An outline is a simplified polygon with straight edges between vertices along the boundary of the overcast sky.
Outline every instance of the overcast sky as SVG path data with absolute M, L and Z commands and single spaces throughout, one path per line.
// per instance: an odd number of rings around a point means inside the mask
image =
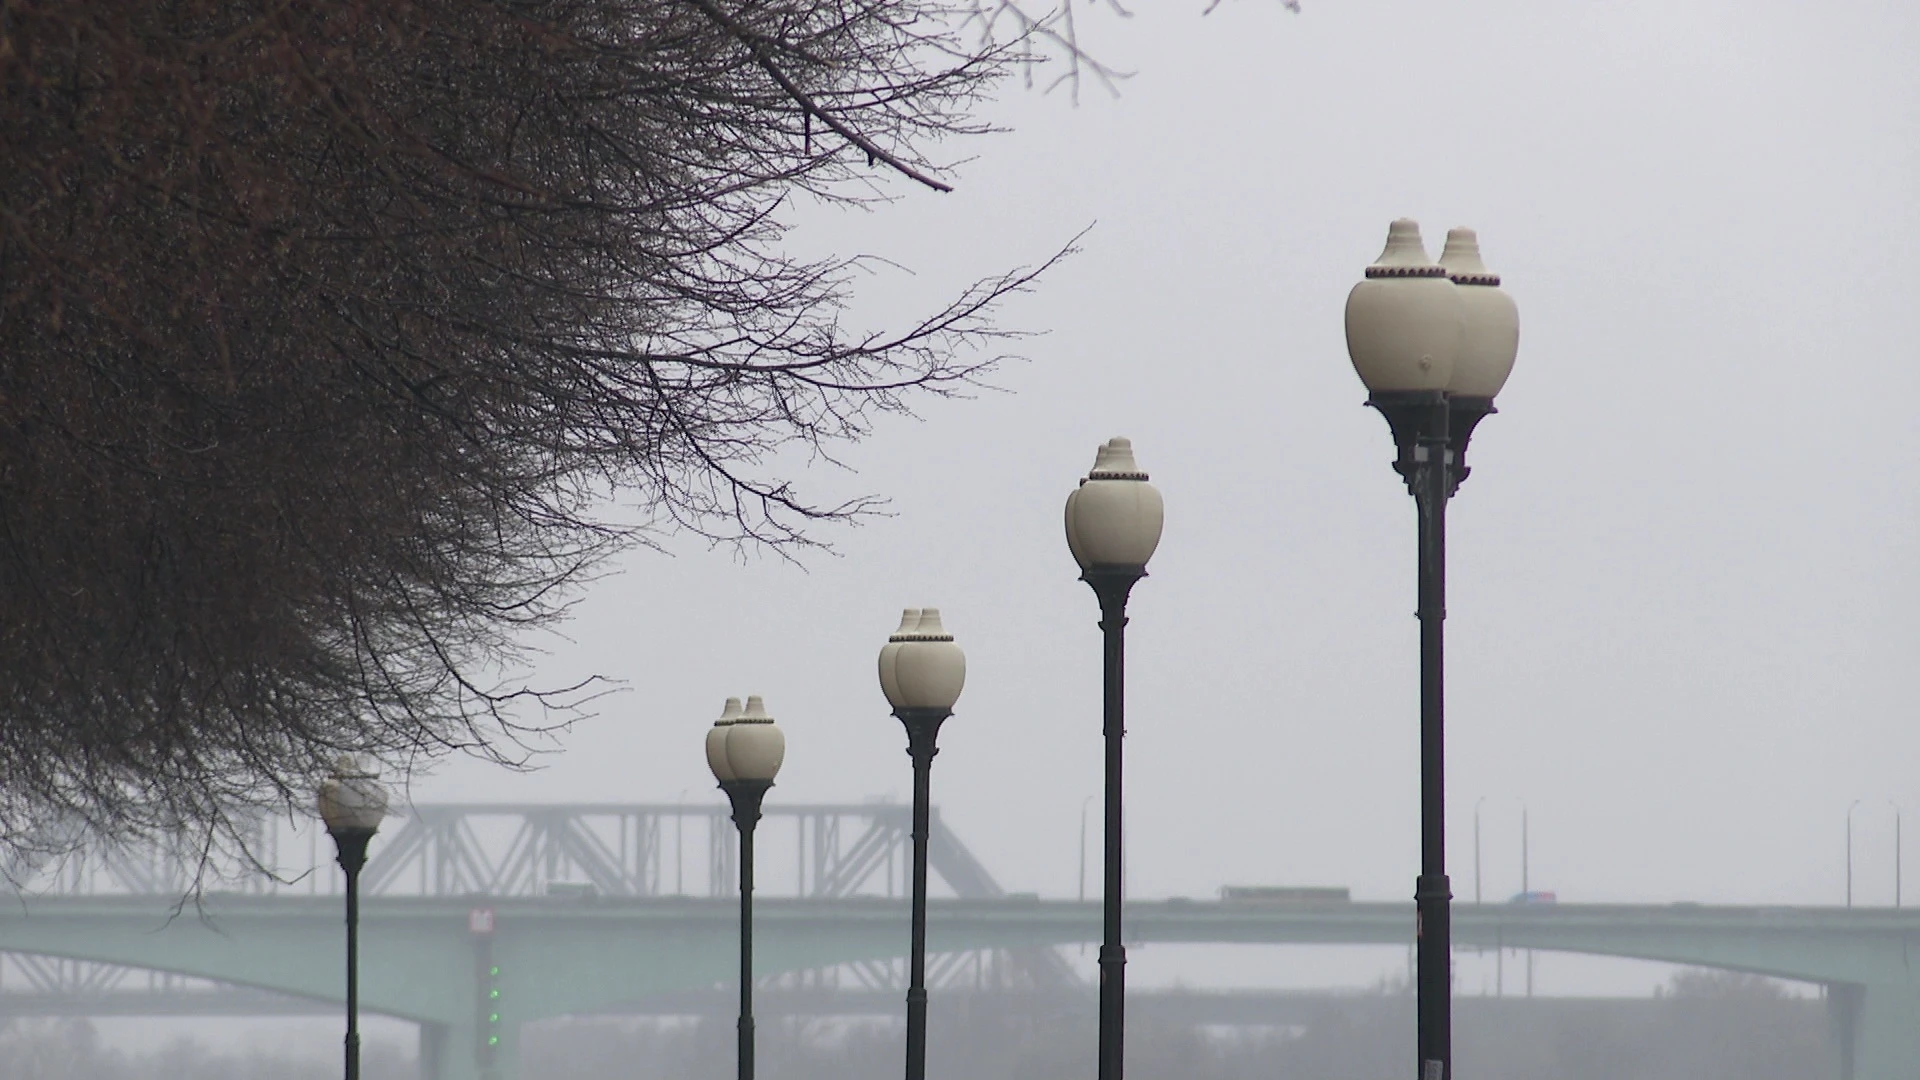
M 950 148 L 967 163 L 951 196 L 907 189 L 872 213 L 802 209 L 801 250 L 883 256 L 915 272 L 876 272 L 850 319 L 899 323 L 976 277 L 1041 258 L 1092 223 L 1081 253 L 1005 314 L 1007 324 L 1043 331 L 985 394 L 888 421 L 844 458 L 855 470 L 809 469 L 796 478 L 821 497 L 883 493 L 894 517 L 822 534 L 838 551 L 791 563 L 670 540 L 671 555 L 636 551 L 590 589 L 536 674 L 549 684 L 596 672 L 627 684 L 530 776 L 456 762 L 414 785 L 416 800 L 716 800 L 700 741 L 726 695 L 762 693 L 790 739 L 774 801 L 909 798 L 904 739 L 875 684 L 874 657 L 905 605 L 939 605 L 969 657 L 969 680 L 934 771 L 935 802 L 1007 888 L 1073 894 L 1082 800 L 1101 789 L 1097 608 L 1062 540 L 1061 504 L 1105 437 L 1127 434 L 1167 500 L 1166 536 L 1131 606 L 1127 804 L 1133 894 L 1209 896 L 1223 883 L 1346 884 L 1361 898 L 1409 899 L 1418 862 L 1414 512 L 1343 348 L 1342 303 L 1398 215 L 1419 219 L 1434 254 L 1449 225 L 1470 225 L 1522 311 L 1516 373 L 1473 443 L 1473 474 L 1451 506 L 1448 772 L 1451 866 L 1458 898 L 1472 898 L 1472 809 L 1483 796 L 1486 893 L 1518 889 L 1518 806 L 1532 813 L 1532 884 L 1572 901 L 1839 903 L 1844 895 L 1844 813 L 1856 798 L 1856 895 L 1875 904 L 1892 898 L 1893 799 L 1920 836 L 1914 653 L 1920 645 L 1920 412 L 1920 13 L 1901 2 L 1310 0 L 1298 17 L 1267 0 L 1150 2 L 1124 20 L 1087 8 L 1081 22 L 1102 58 L 1137 71 L 1117 99 L 1008 90 L 990 114 L 1013 131 Z

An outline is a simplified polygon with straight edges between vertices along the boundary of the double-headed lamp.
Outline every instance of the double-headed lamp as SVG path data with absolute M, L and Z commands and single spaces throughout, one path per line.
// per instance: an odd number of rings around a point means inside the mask
M 900 626 L 881 649 L 878 661 L 879 681 L 889 704 L 896 710 L 951 710 L 964 687 L 966 668 L 964 653 L 945 629 L 938 608 L 911 608 L 903 610 Z
M 723 784 L 733 781 L 772 783 L 784 762 L 785 736 L 767 712 L 761 696 L 748 696 L 744 708 L 738 698 L 728 698 L 722 714 L 707 734 L 706 751 L 709 764 L 715 778 Z
M 1473 229 L 1451 229 L 1439 263 L 1428 259 L 1417 221 L 1401 218 L 1391 223 L 1385 249 L 1348 296 L 1345 315 L 1347 344 L 1353 366 L 1368 390 L 1376 394 L 1441 391 L 1456 397 L 1491 399 L 1500 391 L 1513 367 L 1518 341 L 1517 306 L 1500 287 L 1500 278 L 1484 265 Z

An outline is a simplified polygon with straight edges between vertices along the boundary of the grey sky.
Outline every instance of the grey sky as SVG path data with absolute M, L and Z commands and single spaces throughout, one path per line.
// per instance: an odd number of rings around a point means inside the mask
M 1082 17 L 1103 57 L 1139 71 L 1118 101 L 1009 91 L 991 113 L 1015 131 L 971 144 L 954 196 L 911 191 L 872 214 L 807 210 L 802 247 L 889 257 L 917 273 L 877 272 L 854 319 L 897 321 L 980 275 L 1043 256 L 1092 221 L 1083 252 L 1007 313 L 1007 323 L 1050 331 L 996 378 L 1010 392 L 928 407 L 845 454 L 856 473 L 811 469 L 799 478 L 818 494 L 888 494 L 895 517 L 827 535 L 839 551 L 795 566 L 672 542 L 674 557 L 637 551 L 591 589 L 539 672 L 550 683 L 597 671 L 630 683 L 529 777 L 455 761 L 415 786 L 415 799 L 716 800 L 699 741 L 726 695 L 763 692 L 791 744 L 774 800 L 907 799 L 905 741 L 874 683 L 874 655 L 905 605 L 938 604 L 969 655 L 970 679 L 934 770 L 935 802 L 1008 887 L 1071 895 L 1082 800 L 1100 789 L 1096 611 L 1061 538 L 1061 503 L 1104 437 L 1127 434 L 1167 500 L 1166 538 L 1132 606 L 1127 784 L 1132 888 L 1137 895 L 1207 895 L 1224 882 L 1342 884 L 1369 898 L 1410 897 L 1417 856 L 1413 506 L 1388 466 L 1391 444 L 1344 355 L 1341 304 L 1396 215 L 1420 219 L 1432 252 L 1450 225 L 1472 225 L 1522 311 L 1521 357 L 1451 511 L 1449 838 L 1456 896 L 1472 896 L 1471 809 L 1486 795 L 1487 891 L 1517 890 L 1517 800 L 1532 808 L 1534 885 L 1579 900 L 1835 903 L 1843 896 L 1843 812 L 1858 797 L 1857 894 L 1875 904 L 1891 898 L 1892 798 L 1920 825 L 1913 654 L 1920 645 L 1920 485 L 1913 466 L 1920 383 L 1920 17 L 1909 4 L 1642 0 L 1611 3 L 1319 0 L 1297 17 L 1259 0 L 1221 6 L 1155 1 L 1129 19 Z

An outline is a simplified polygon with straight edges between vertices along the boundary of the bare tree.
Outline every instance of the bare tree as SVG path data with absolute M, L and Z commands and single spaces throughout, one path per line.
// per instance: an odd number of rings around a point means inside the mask
M 53 816 L 123 833 L 214 823 L 239 803 L 305 800 L 309 780 L 337 751 L 370 751 L 395 762 L 456 747 L 508 758 L 516 735 L 577 699 L 503 683 L 525 629 L 558 617 L 581 574 L 634 534 L 595 515 L 607 492 L 627 494 L 664 526 L 723 541 L 806 544 L 810 526 L 866 507 L 814 502 L 767 466 L 771 454 L 860 438 L 875 415 L 966 386 L 992 361 L 992 305 L 1033 280 L 1029 271 L 994 277 L 892 333 L 854 334 L 840 320 L 852 263 L 799 261 L 781 251 L 786 199 L 873 199 L 884 173 L 940 189 L 942 140 L 982 130 L 970 111 L 1009 62 L 1004 46 L 966 31 L 967 11 L 921 0 L 55 0 L 17 0 L 0 11 L 0 678 L 0 841 L 21 845 Z
M 313 777 L 339 751 L 369 752 L 397 765 L 456 748 L 514 761 L 527 731 L 571 717 L 591 686 L 535 691 L 513 681 L 527 629 L 554 621 L 598 559 L 645 535 L 600 512 L 612 492 L 640 506 L 651 528 L 782 549 L 813 542 L 816 526 L 866 512 L 869 502 L 815 502 L 773 464 L 861 438 L 877 415 L 972 385 L 996 357 L 995 303 L 1030 284 L 1044 265 L 982 280 L 944 306 L 882 333 L 845 325 L 854 260 L 801 261 L 782 250 L 790 199 L 854 202 L 890 197 L 888 182 L 945 191 L 947 141 L 985 130 L 974 109 L 999 78 L 1051 52 L 1071 85 L 1118 76 L 1082 49 L 1070 4 L 1042 13 L 1008 0 L 0 0 L 0 704 L 0 849 L 73 836 L 76 823 L 119 835 L 194 828 L 211 843 L 235 839 L 233 808 L 304 803 Z

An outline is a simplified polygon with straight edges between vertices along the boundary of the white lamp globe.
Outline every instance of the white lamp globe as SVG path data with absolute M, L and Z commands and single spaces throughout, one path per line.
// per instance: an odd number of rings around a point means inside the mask
M 729 729 L 741 717 L 743 710 L 741 700 L 736 697 L 728 697 L 721 715 L 707 732 L 705 742 L 705 750 L 710 769 L 717 780 L 723 783 L 733 780 L 735 775 L 727 756 L 727 738 Z
M 1165 513 L 1162 496 L 1136 462 L 1130 440 L 1116 436 L 1098 448 L 1094 466 L 1068 498 L 1065 509 L 1065 529 L 1070 550 L 1083 571 L 1110 569 L 1143 572 L 1161 537 Z
M 896 709 L 951 710 L 964 688 L 966 668 L 964 653 L 944 627 L 938 608 L 922 608 L 914 628 L 896 634 L 899 649 L 892 655 L 893 692 L 889 693 L 889 701 Z
M 900 625 L 883 646 L 878 657 L 878 676 L 883 693 L 891 705 L 896 708 L 901 707 L 901 698 L 895 674 L 895 661 L 902 645 L 917 627 L 921 619 L 921 608 L 908 608 L 903 610 Z
M 1503 387 L 1512 370 L 1517 353 L 1519 331 L 1517 306 L 1511 297 L 1500 288 L 1501 278 L 1484 264 L 1474 229 L 1457 228 L 1450 230 L 1438 264 L 1446 270 L 1463 303 L 1466 314 L 1466 334 L 1448 388 L 1454 396 L 1493 399 Z
M 735 780 L 772 783 L 783 764 L 785 745 L 784 735 L 767 711 L 760 695 L 749 696 L 741 716 L 726 730 L 726 756 Z
M 1387 243 L 1380 257 L 1365 270 L 1365 278 L 1350 291 L 1345 310 L 1345 328 L 1349 354 L 1356 372 L 1371 393 L 1443 391 L 1450 387 L 1456 361 L 1466 341 L 1467 310 L 1445 268 L 1428 260 L 1415 220 L 1399 219 L 1391 223 Z
M 329 777 L 317 788 L 317 810 L 330 834 L 375 832 L 385 817 L 389 803 L 387 790 L 378 780 L 378 770 L 371 762 L 351 755 L 344 755 L 337 759 Z

